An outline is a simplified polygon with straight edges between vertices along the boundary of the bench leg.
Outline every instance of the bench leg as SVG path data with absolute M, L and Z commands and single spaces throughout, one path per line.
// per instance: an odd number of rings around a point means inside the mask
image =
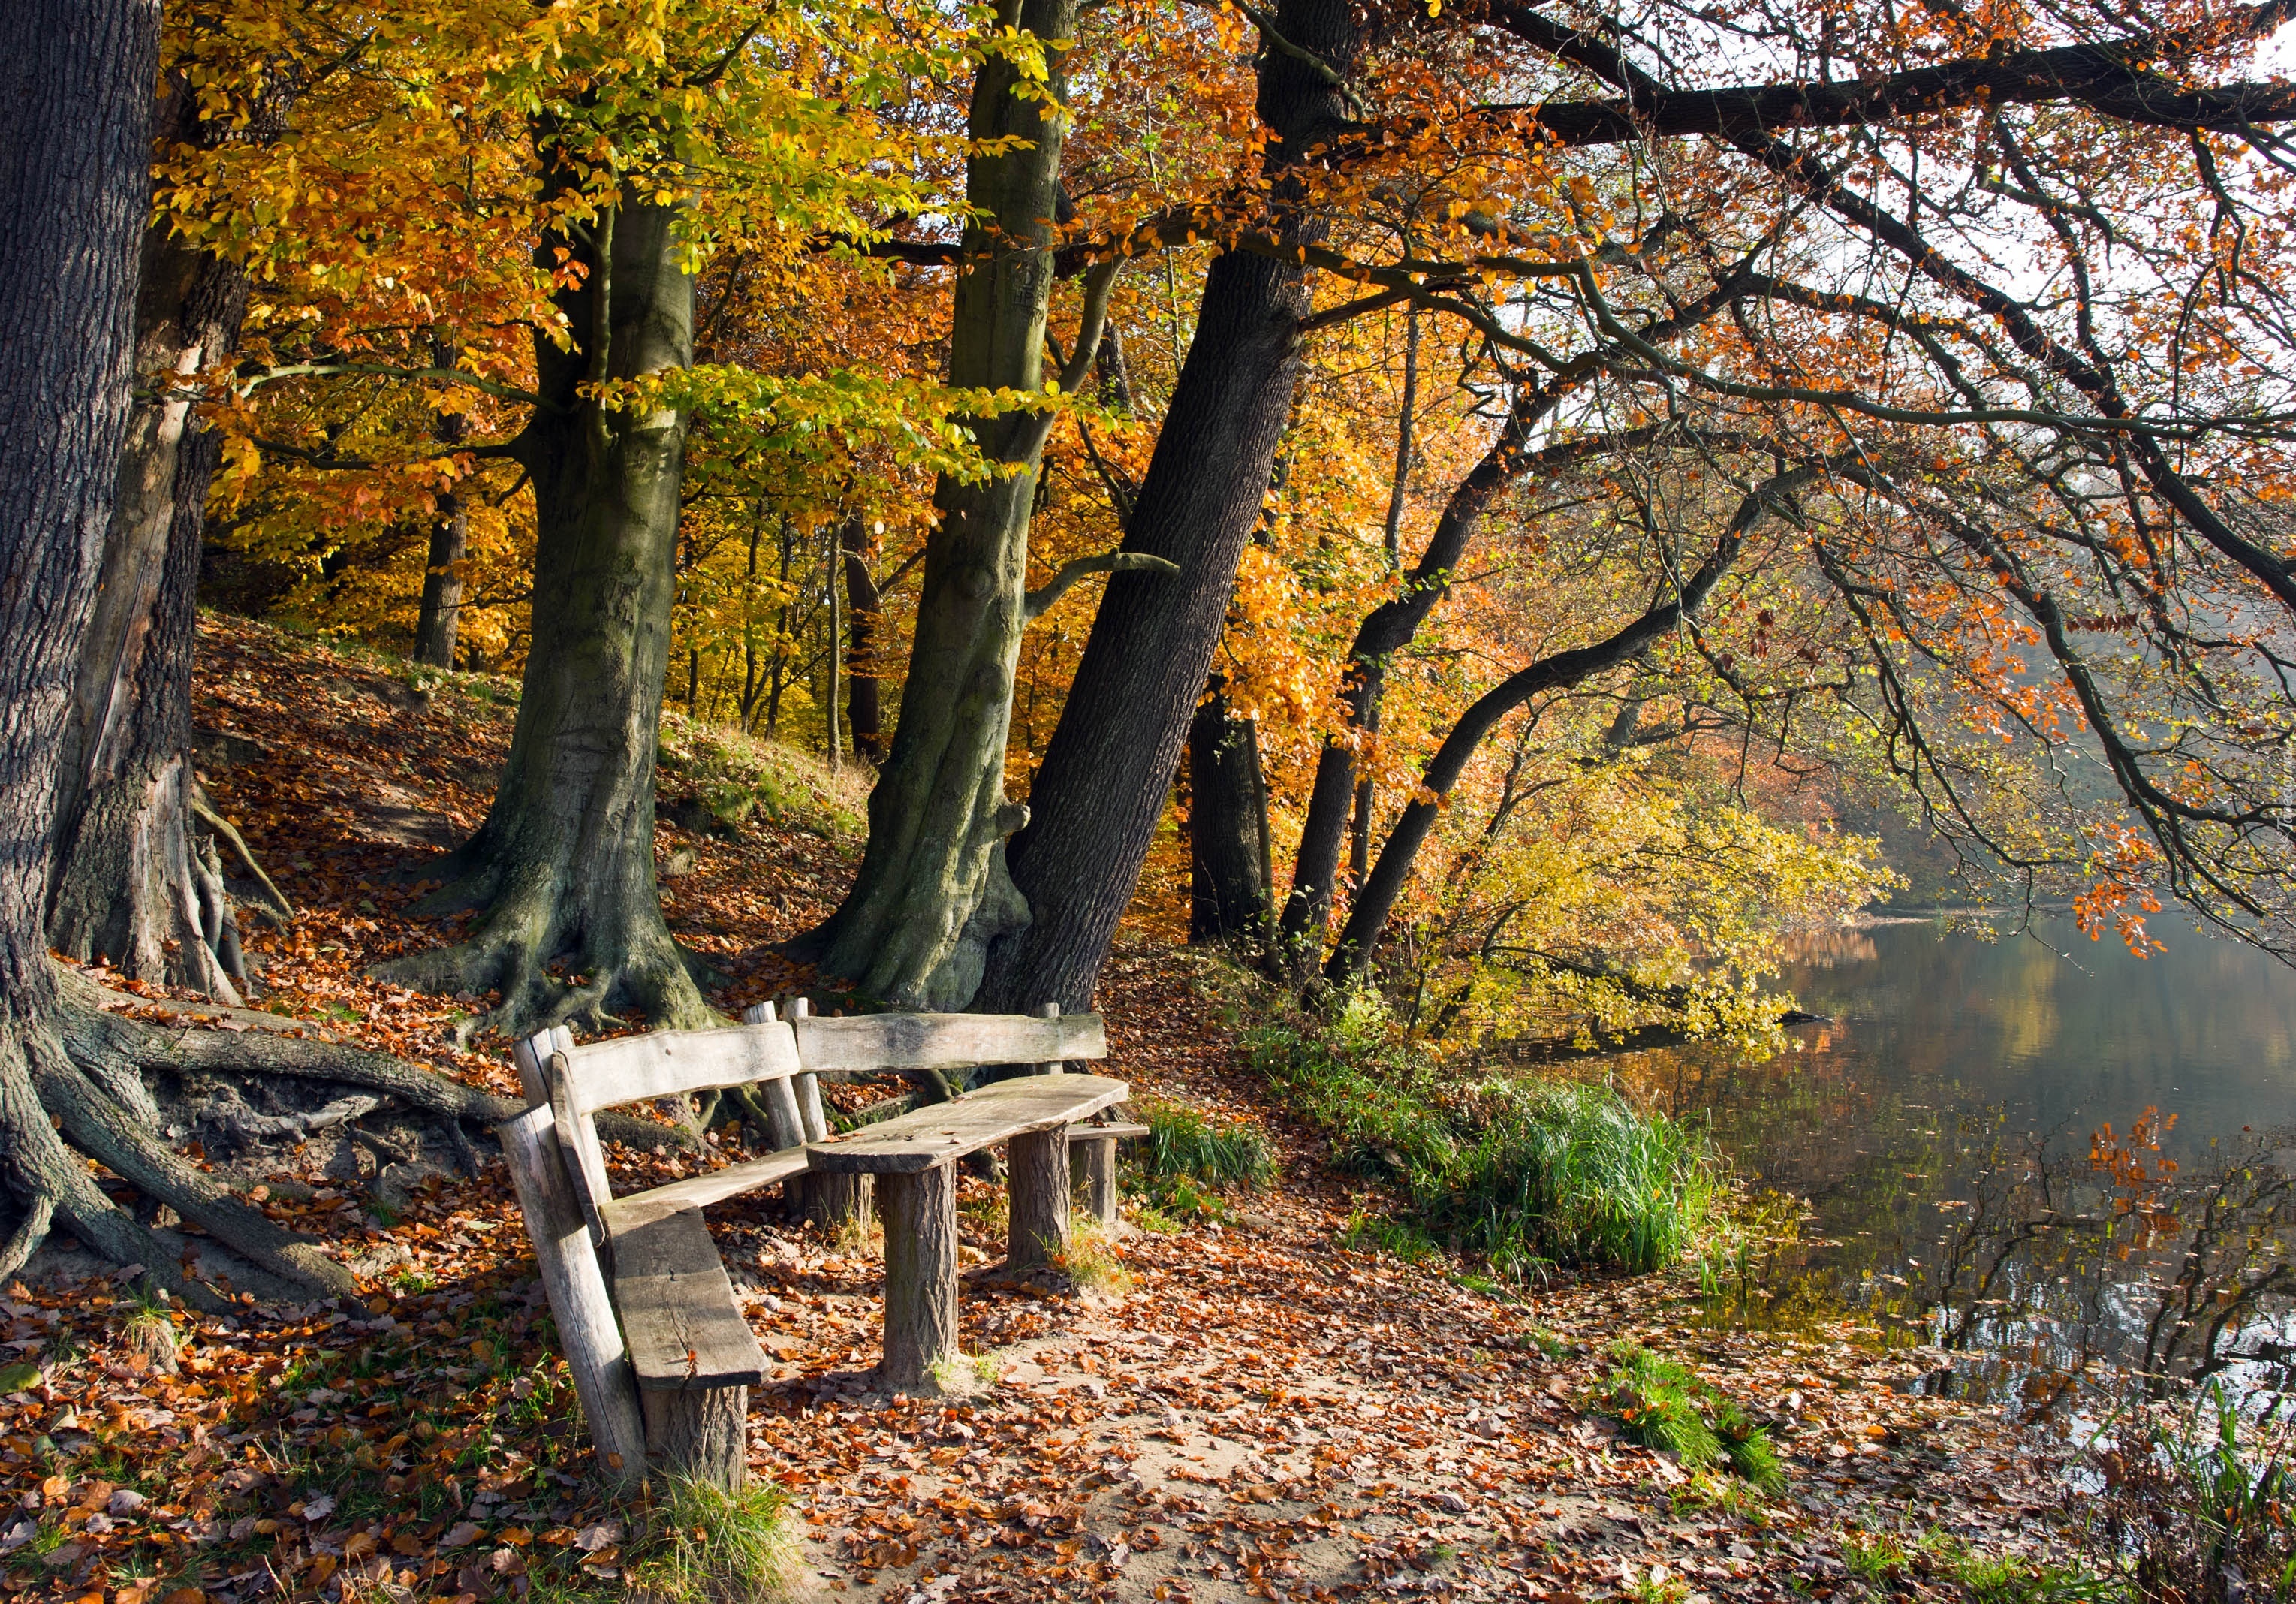
M 1070 1132 L 1070 1147 L 1075 1158 L 1071 1168 L 1075 1181 L 1085 1189 L 1086 1207 L 1104 1230 L 1113 1234 L 1119 1222 L 1116 1162 L 1116 1139 L 1095 1137 Z
M 1023 1273 L 1050 1267 L 1055 1259 L 1065 1254 L 1069 1245 L 1070 1171 L 1065 1127 L 1013 1137 L 1009 1145 L 1009 1227 L 1005 1269 L 1008 1272 Z
M 957 1320 L 958 1249 L 953 1167 L 945 1164 L 922 1172 L 876 1177 L 884 1221 L 886 1276 L 884 1356 L 878 1380 L 885 1390 L 920 1393 L 936 1389 L 934 1368 L 959 1358 Z
M 746 1420 L 749 1390 L 745 1386 L 701 1390 L 641 1390 L 649 1460 L 663 1471 L 717 1485 L 730 1493 L 740 1493 L 746 1480 Z
M 810 1173 L 802 1178 L 803 1211 L 808 1221 L 831 1232 L 851 1223 L 865 1232 L 873 1217 L 872 1176 L 865 1174 Z

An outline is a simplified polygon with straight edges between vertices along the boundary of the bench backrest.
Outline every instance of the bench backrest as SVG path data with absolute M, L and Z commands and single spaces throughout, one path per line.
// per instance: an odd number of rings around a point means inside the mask
M 562 1025 L 518 1041 L 512 1051 L 530 1106 L 548 1102 L 566 1168 L 595 1240 L 604 1246 L 607 1232 L 600 1209 L 612 1196 L 593 1116 L 600 1110 L 625 1104 L 736 1087 L 757 1087 L 774 1126 L 773 1139 L 791 1145 L 824 1139 L 828 1129 L 815 1073 L 967 1068 L 983 1065 L 1099 1059 L 1108 1052 L 1098 1015 L 1027 1016 L 956 1014 L 893 1014 L 816 1019 L 800 999 L 789 1021 L 778 1021 L 771 1003 L 750 1007 L 741 1025 L 697 1031 L 660 1031 L 578 1045 Z

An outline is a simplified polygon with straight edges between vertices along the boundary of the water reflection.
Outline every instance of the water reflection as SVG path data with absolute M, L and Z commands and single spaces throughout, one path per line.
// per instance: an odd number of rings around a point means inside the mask
M 1803 1006 L 1830 1019 L 1799 1032 L 1799 1050 L 1761 1065 L 1694 1048 L 1630 1056 L 1621 1075 L 1674 1113 L 1710 1115 L 1717 1137 L 1756 1186 L 1808 1201 L 1804 1230 L 1747 1271 L 1717 1305 L 1732 1319 L 1795 1322 L 1847 1311 L 1953 1356 L 1930 1385 L 2054 1407 L 2072 1378 L 2108 1370 L 2143 1377 L 2150 1388 L 2212 1373 L 2248 1393 L 2288 1386 L 2296 1361 L 2296 975 L 2257 952 L 2188 934 L 2144 962 L 2056 926 L 2032 939 L 1984 940 L 1916 924 L 1833 933 L 1808 945 L 1789 980 Z

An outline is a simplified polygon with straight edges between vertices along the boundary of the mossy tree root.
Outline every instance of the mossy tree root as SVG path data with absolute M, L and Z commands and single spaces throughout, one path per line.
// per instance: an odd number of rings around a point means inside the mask
M 707 969 L 680 949 L 660 916 L 649 849 L 642 874 L 603 864 L 587 876 L 567 870 L 514 874 L 485 865 L 463 873 L 415 906 L 417 914 L 440 914 L 474 908 L 484 909 L 477 927 L 458 943 L 407 955 L 376 967 L 376 977 L 434 994 L 500 992 L 499 1005 L 465 1024 L 464 1040 L 486 1031 L 515 1040 L 562 1024 L 601 1030 L 627 1010 L 639 1010 L 653 1026 L 703 1028 L 725 1023 L 703 999 L 696 976 Z M 452 873 L 480 853 L 483 835 L 442 865 Z

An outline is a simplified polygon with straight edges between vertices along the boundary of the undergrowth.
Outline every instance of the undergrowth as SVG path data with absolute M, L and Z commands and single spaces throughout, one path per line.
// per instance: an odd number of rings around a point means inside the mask
M 1603 1379 L 1599 1406 L 1618 1421 L 1627 1440 L 1674 1453 L 1685 1469 L 1694 1472 L 1724 1464 L 1751 1485 L 1772 1495 L 1784 1490 L 1784 1474 L 1767 1430 L 1756 1424 L 1736 1401 L 1723 1395 L 1681 1364 L 1660 1357 L 1636 1345 L 1622 1342 L 1611 1349 L 1611 1367 Z
M 1251 1063 L 1300 1115 L 1331 1137 L 1341 1168 L 1394 1182 L 1405 1194 L 1402 1215 L 1384 1226 L 1361 1225 L 1360 1234 L 1398 1248 L 1431 1252 L 1437 1245 L 1485 1257 L 1498 1275 L 1527 1280 L 1549 1265 L 1602 1266 L 1644 1273 L 1677 1265 L 1723 1218 L 1730 1191 L 1722 1164 L 1702 1131 L 1660 1115 L 1640 1113 L 1610 1088 L 1495 1073 L 1478 1075 L 1439 1064 L 1403 1037 L 1374 995 L 1357 992 L 1321 1017 L 1292 1012 L 1247 1026 L 1243 1041 Z
M 775 1483 L 755 1480 L 735 1493 L 709 1484 L 675 1477 L 665 1479 L 645 1517 L 644 1535 L 635 1546 L 626 1572 L 631 1597 L 646 1604 L 763 1604 L 795 1594 L 802 1574 L 802 1552 L 787 1492 Z
M 2296 1477 L 2290 1468 L 2296 1428 L 2276 1399 L 2259 1414 L 2244 1415 L 2233 1397 L 2213 1378 L 2183 1407 L 2134 1407 L 2090 1447 L 2089 1464 L 2103 1483 L 2101 1493 L 2083 1497 L 2078 1508 L 2088 1521 L 2095 1552 L 2128 1579 L 2133 1598 L 2191 1604 L 2229 1604 L 2230 1600 L 2296 1600 Z
M 1163 1222 L 1193 1217 L 1226 1221 L 1234 1217 L 1225 1194 L 1265 1187 L 1275 1176 L 1275 1162 L 1266 1134 L 1255 1124 L 1242 1120 L 1218 1120 L 1186 1106 L 1152 1101 L 1135 1106 L 1151 1134 L 1126 1161 L 1128 1189 L 1144 1200 L 1143 1206 Z

